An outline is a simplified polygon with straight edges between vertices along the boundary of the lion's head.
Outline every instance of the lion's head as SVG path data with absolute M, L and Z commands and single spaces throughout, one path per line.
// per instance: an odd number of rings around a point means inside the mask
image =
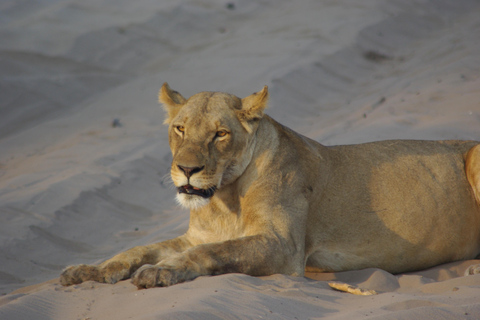
M 165 123 L 169 125 L 169 142 L 173 157 L 171 168 L 171 177 L 177 189 L 177 199 L 180 204 L 191 209 L 195 209 L 207 204 L 216 191 L 233 182 L 243 173 L 251 159 L 255 141 L 255 133 L 268 101 L 268 90 L 266 86 L 259 92 L 242 99 L 230 94 L 218 92 L 201 92 L 187 99 L 172 89 L 165 82 L 159 93 L 159 100 L 164 106 L 167 112 Z

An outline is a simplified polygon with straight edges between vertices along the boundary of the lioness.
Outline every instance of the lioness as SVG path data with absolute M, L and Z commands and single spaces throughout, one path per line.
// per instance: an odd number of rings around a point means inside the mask
M 340 271 L 374 267 L 397 273 L 421 269 L 456 260 L 474 258 L 480 251 L 480 143 L 472 141 L 385 141 L 355 145 L 326 147 L 283 126 L 264 114 L 268 98 L 268 87 L 243 99 L 230 94 L 215 92 L 201 92 L 187 99 L 164 83 L 158 95 L 167 112 L 165 123 L 169 125 L 169 141 L 172 153 L 171 176 L 176 187 L 178 202 L 191 211 L 188 231 L 180 237 L 160 243 L 136 247 L 119 254 L 97 266 L 87 265 L 70 266 L 61 273 L 61 283 L 66 286 L 89 280 L 112 283 L 131 277 L 133 284 L 140 288 L 171 285 L 194 279 L 199 276 L 232 273 L 241 273 L 257 276 L 279 273 L 303 277 L 305 271 Z

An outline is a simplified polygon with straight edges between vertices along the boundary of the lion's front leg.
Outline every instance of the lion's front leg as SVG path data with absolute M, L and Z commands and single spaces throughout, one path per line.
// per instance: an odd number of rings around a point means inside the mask
M 181 252 L 192 246 L 183 236 L 171 240 L 146 246 L 138 246 L 121 253 L 106 261 L 97 266 L 84 264 L 67 267 L 62 273 L 60 277 L 60 283 L 65 286 L 81 283 L 85 281 L 94 281 L 112 284 L 130 277 L 137 269 L 146 264 L 155 264 L 164 259 L 179 252 Z
M 285 251 L 285 246 L 280 240 L 260 235 L 214 243 L 204 244 L 191 248 L 184 252 L 165 259 L 155 265 L 145 265 L 136 271 L 132 276 L 132 283 L 139 288 L 149 288 L 157 286 L 168 286 L 194 279 L 200 276 L 209 275 L 216 275 L 228 273 L 242 273 L 256 276 L 269 275 L 277 273 L 303 275 L 303 255 Z

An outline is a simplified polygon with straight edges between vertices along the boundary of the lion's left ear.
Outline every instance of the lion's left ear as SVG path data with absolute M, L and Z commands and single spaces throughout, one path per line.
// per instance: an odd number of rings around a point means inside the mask
M 170 122 L 176 115 L 183 106 L 185 104 L 186 100 L 181 94 L 176 91 L 172 90 L 166 81 L 161 88 L 158 95 L 159 102 L 163 104 L 164 107 L 167 112 L 167 115 L 164 122 L 165 124 L 169 124 Z
M 268 91 L 268 87 L 264 85 L 264 88 L 259 92 L 253 94 L 245 98 L 241 99 L 242 105 L 242 109 L 237 112 L 238 117 L 245 127 L 250 133 L 253 128 L 247 124 L 261 119 L 268 104 L 268 100 L 269 96 Z

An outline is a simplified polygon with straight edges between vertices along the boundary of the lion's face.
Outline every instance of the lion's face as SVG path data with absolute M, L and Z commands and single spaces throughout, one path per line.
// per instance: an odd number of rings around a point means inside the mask
M 210 197 L 214 195 L 217 189 L 235 180 L 243 171 L 247 163 L 244 155 L 248 146 L 249 134 L 242 126 L 231 106 L 240 103 L 233 98 L 223 93 L 202 93 L 194 96 L 184 105 L 169 125 L 169 140 L 173 158 L 171 169 L 172 179 L 178 191 L 177 198 L 182 205 L 191 208 L 196 208 L 208 203 Z
M 177 199 L 180 204 L 191 209 L 195 209 L 207 204 L 216 191 L 233 182 L 242 174 L 249 163 L 252 156 L 255 132 L 259 120 L 263 114 L 250 114 L 252 96 L 258 99 L 258 94 L 242 99 L 229 94 L 216 92 L 204 92 L 197 94 L 186 100 L 179 94 L 170 90 L 166 84 L 162 88 L 160 94 L 160 100 L 167 108 L 168 116 L 166 121 L 169 125 L 169 141 L 173 157 L 171 168 L 171 177 L 177 189 Z M 261 96 L 266 100 L 266 92 Z

